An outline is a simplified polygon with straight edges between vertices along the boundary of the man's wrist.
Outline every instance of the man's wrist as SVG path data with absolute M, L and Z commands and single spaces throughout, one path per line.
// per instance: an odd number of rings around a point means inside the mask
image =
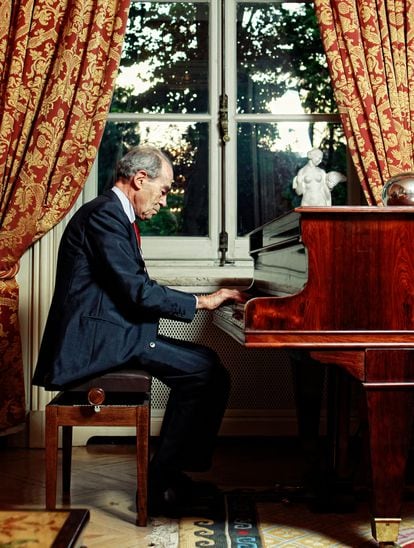
M 196 309 L 203 309 L 207 308 L 207 303 L 206 296 L 204 295 L 195 295 L 196 301 Z

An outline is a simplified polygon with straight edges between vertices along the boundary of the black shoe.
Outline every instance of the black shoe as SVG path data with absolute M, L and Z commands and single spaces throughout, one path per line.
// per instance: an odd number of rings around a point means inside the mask
M 183 505 L 183 501 L 179 501 L 175 492 L 170 488 L 165 490 L 156 492 L 150 491 L 148 495 L 148 515 L 152 517 L 161 516 L 177 519 L 189 514 L 189 507 Z
M 177 518 L 193 515 L 195 513 L 205 512 L 215 506 L 220 493 L 216 486 L 208 482 L 204 482 L 194 481 L 189 477 L 182 473 L 177 473 L 170 476 L 169 482 L 164 481 L 163 487 L 157 482 L 150 480 L 148 498 L 148 512 L 150 516 L 157 516 L 162 515 L 166 517 Z
M 199 499 L 216 497 L 219 493 L 217 486 L 210 482 L 204 481 L 194 480 L 183 472 L 178 472 L 175 476 L 171 478 L 171 487 L 181 495 L 179 496 L 189 499 L 197 500 Z

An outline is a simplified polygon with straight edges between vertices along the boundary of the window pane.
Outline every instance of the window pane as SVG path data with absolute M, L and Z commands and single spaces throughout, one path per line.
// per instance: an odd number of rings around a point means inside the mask
M 207 3 L 196 3 L 132 2 L 130 10 L 128 27 L 124 41 L 122 57 L 111 108 L 111 112 L 162 113 L 204 113 L 208 111 L 208 77 L 209 71 L 208 48 L 208 38 L 209 32 Z
M 321 122 L 316 123 L 302 122 L 280 122 L 272 124 L 241 123 L 238 127 L 238 139 L 237 150 L 238 160 L 237 203 L 238 235 L 242 236 L 255 228 L 300 205 L 301 197 L 292 189 L 292 182 L 299 169 L 307 163 L 307 152 L 313 148 L 319 148 L 325 153 L 320 167 L 328 171 L 338 171 L 346 176 L 346 144 L 341 125 Z M 346 203 L 346 183 L 338 183 L 332 191 L 332 204 L 341 205 Z
M 321 40 L 313 3 L 265 2 L 253 3 L 239 3 L 237 9 L 237 112 L 242 113 L 271 113 L 275 114 L 304 113 L 335 113 L 336 109 L 326 59 Z
M 159 214 L 152 219 L 140 224 L 142 234 L 161 236 L 206 236 L 208 232 L 208 179 L 209 175 L 208 164 L 209 153 L 208 148 L 208 123 L 142 122 L 108 122 L 100 148 L 98 162 L 99 192 L 111 187 L 115 180 L 116 163 L 130 148 L 139 144 L 149 143 L 162 149 L 171 156 L 174 166 L 174 188 L 169 194 L 166 208 L 162 208 Z

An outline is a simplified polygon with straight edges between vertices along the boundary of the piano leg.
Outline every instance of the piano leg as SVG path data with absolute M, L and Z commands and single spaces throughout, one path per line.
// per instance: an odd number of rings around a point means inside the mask
M 349 497 L 353 487 L 353 471 L 351 465 L 350 451 L 351 439 L 350 429 L 351 415 L 352 384 L 353 380 L 347 372 L 331 365 L 327 369 L 327 432 L 328 468 L 331 472 L 333 482 L 336 486 L 336 491 L 342 493 L 344 506 L 354 507 L 354 497 Z M 349 500 L 345 504 L 345 498 Z
M 291 359 L 293 375 L 293 382 L 297 417 L 298 433 L 304 458 L 305 467 L 303 481 L 305 490 L 313 492 L 318 489 L 321 473 L 320 464 L 321 458 L 320 437 L 319 433 L 321 408 L 325 376 L 325 366 L 313 360 L 306 351 L 291 352 Z
M 349 431 L 350 409 L 350 376 L 344 371 L 332 366 L 327 366 L 313 359 L 306 351 L 295 352 L 290 353 L 293 369 L 294 385 L 299 437 L 305 461 L 304 487 L 312 509 L 318 512 L 329 512 L 334 511 L 343 512 L 354 511 L 355 502 L 349 468 Z M 320 417 L 325 377 L 327 377 L 327 446 L 321 444 L 320 425 Z
M 414 370 L 414 350 L 385 350 L 367 350 L 367 382 L 363 384 L 366 396 L 369 431 L 369 440 L 372 482 L 372 499 L 371 508 L 373 536 L 381 546 L 388 546 L 397 541 L 401 516 L 402 499 L 413 420 L 414 386 L 412 381 Z M 392 377 L 398 381 L 388 380 L 387 377 Z

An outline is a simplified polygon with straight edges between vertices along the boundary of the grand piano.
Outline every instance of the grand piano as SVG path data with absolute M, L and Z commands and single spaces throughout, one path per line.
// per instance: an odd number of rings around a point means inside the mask
M 254 279 L 247 291 L 249 298 L 245 304 L 225 306 L 214 312 L 214 323 L 247 348 L 301 349 L 308 351 L 314 360 L 345 371 L 360 383 L 366 401 L 371 479 L 371 533 L 380 546 L 393 546 L 398 540 L 406 467 L 412 432 L 414 380 L 414 208 L 397 206 L 379 207 L 328 207 L 300 207 L 254 230 L 249 236 L 250 254 L 254 262 Z

